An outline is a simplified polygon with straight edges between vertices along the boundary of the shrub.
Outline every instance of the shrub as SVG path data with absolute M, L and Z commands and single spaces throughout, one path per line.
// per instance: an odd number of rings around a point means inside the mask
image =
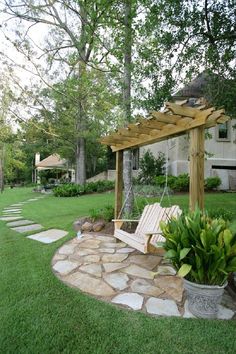
M 208 210 L 208 213 L 209 217 L 214 218 L 221 218 L 225 220 L 231 221 L 233 218 L 234 214 L 229 210 L 223 208 L 219 208 L 217 209 L 212 209 Z
M 142 157 L 139 162 L 140 170 L 140 172 L 137 178 L 138 179 L 138 183 L 143 184 L 154 184 L 154 180 L 155 176 L 163 175 L 164 171 L 165 161 L 166 163 L 165 155 L 161 152 L 158 153 L 158 157 L 156 159 L 150 150 L 147 150 Z
M 221 183 L 221 179 L 217 176 L 215 177 L 210 177 L 205 179 L 205 190 L 213 190 L 218 188 L 216 187 L 219 187 Z
M 168 177 L 167 175 L 167 184 L 170 189 L 174 190 L 175 188 L 176 180 L 179 178 L 176 176 L 169 175 Z M 166 180 L 166 177 L 162 175 L 163 176 L 156 176 L 154 182 L 155 180 L 155 184 L 160 187 L 164 188 Z
M 84 186 L 75 184 L 65 184 L 58 186 L 57 187 L 53 189 L 53 192 L 56 197 L 73 197 L 78 196 L 83 194 L 87 194 L 97 192 L 103 192 L 114 189 L 114 182 L 112 181 L 108 181 L 104 181 L 90 182 L 85 184 Z
M 90 218 L 94 221 L 99 219 L 103 219 L 108 222 L 112 220 L 114 217 L 114 208 L 110 205 L 108 205 L 103 208 L 99 209 L 100 208 L 95 209 L 95 208 L 90 210 Z
M 178 273 L 178 275 L 184 277 L 188 280 L 196 283 L 208 285 L 223 285 L 227 279 L 229 273 L 236 271 L 236 235 L 232 234 L 228 227 L 227 222 L 222 219 L 212 219 L 198 209 L 193 212 L 184 213 L 177 219 L 172 219 L 166 224 L 161 222 L 161 229 L 166 240 L 162 245 L 167 252 L 165 258 L 171 260 Z
M 189 175 L 187 174 L 183 174 L 179 175 L 175 181 L 174 188 L 174 190 L 179 191 L 188 191 L 189 189 Z

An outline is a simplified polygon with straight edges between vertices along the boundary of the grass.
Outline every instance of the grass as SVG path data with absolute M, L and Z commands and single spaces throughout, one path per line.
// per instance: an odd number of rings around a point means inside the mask
M 65 353 L 86 354 L 132 354 L 205 353 L 234 353 L 236 346 L 236 321 L 210 321 L 195 319 L 163 318 L 156 318 L 137 312 L 123 310 L 111 305 L 97 300 L 63 284 L 53 275 L 50 264 L 53 255 L 56 250 L 65 240 L 49 245 L 45 245 L 26 238 L 7 228 L 4 222 L 0 222 L 0 353 L 29 354 Z M 49 196 L 44 199 L 24 206 L 23 215 L 43 224 L 46 228 L 51 227 L 63 228 L 69 231 L 68 239 L 74 235 L 71 224 L 79 216 L 88 215 L 89 209 L 113 203 L 113 193 L 85 196 L 78 198 L 56 198 Z M 6 191 L 0 198 L 0 209 L 13 203 L 33 197 L 30 189 L 17 189 Z M 236 202 L 232 195 L 208 195 L 207 203 L 221 207 L 227 204 L 235 208 Z M 187 204 L 187 196 L 176 196 L 175 203 L 179 202 L 181 207 Z

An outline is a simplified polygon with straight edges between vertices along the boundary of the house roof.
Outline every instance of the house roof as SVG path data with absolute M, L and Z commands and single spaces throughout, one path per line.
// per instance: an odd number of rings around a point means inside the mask
M 49 168 L 62 168 L 66 166 L 67 160 L 60 157 L 60 155 L 56 154 L 52 154 L 35 165 L 36 167 Z
M 198 98 L 202 97 L 206 95 L 206 87 L 210 80 L 210 75 L 205 71 L 201 73 L 194 79 L 188 84 L 178 91 L 173 95 L 173 99 L 182 98 Z

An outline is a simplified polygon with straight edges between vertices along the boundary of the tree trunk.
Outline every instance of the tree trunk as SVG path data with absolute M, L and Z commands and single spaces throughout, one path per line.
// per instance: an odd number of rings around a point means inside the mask
M 131 65 L 132 61 L 131 57 L 132 53 L 132 23 L 131 4 L 131 0 L 124 0 L 125 9 L 124 22 L 125 27 L 124 50 L 124 66 L 123 89 L 123 104 L 126 122 L 131 122 Z M 123 157 L 123 163 L 124 167 L 123 172 L 124 190 L 125 196 L 129 195 L 129 196 L 124 207 L 124 213 L 129 214 L 133 211 L 133 200 L 132 175 L 132 154 L 131 150 L 125 150 Z

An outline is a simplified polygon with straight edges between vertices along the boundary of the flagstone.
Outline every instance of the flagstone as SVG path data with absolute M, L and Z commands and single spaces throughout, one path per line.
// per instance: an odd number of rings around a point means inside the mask
M 153 279 L 153 272 L 150 271 L 137 265 L 131 264 L 129 266 L 121 270 L 123 272 L 127 274 L 128 274 L 139 277 L 149 279 Z
M 63 260 L 68 256 L 66 255 L 61 255 L 57 253 L 56 253 L 53 258 L 53 261 L 54 263 L 58 261 L 59 260 Z
M 62 275 L 64 275 L 68 274 L 72 271 L 78 267 L 78 264 L 67 260 L 62 260 L 64 261 L 58 261 L 58 262 L 54 264 L 53 269 Z
M 183 282 L 182 278 L 175 276 L 157 276 L 159 277 L 155 277 L 154 282 L 155 285 L 165 291 L 165 296 L 167 295 L 173 299 L 178 302 L 181 302 L 182 300 L 184 288 L 183 290 Z
M 131 255 L 129 258 L 130 262 L 133 263 L 140 265 L 143 267 L 144 267 L 151 270 L 155 267 L 160 263 L 162 258 L 158 256 L 154 255 L 146 255 L 142 254 L 144 255 Z
M 78 257 L 76 256 L 80 257 L 89 255 L 98 254 L 98 250 L 96 249 L 88 249 L 82 248 L 84 249 L 78 249 L 74 255 L 72 256 Z
M 176 275 L 176 271 L 175 270 L 172 266 L 168 266 L 160 265 L 159 267 L 158 265 L 157 274 L 160 275 Z
M 131 253 L 135 251 L 133 248 L 129 248 L 127 247 L 125 248 L 121 248 L 117 250 L 117 253 L 122 253 L 120 254 L 125 253 Z
M 120 304 L 125 305 L 133 309 L 134 310 L 140 310 L 142 307 L 143 302 L 143 298 L 141 295 L 134 293 L 124 293 L 118 295 L 112 299 L 112 303 Z
M 94 275 L 98 277 L 101 277 L 102 269 L 100 264 L 98 264 L 92 263 L 94 264 L 85 265 L 81 266 L 80 269 L 81 270 L 92 275 Z
M 95 278 L 89 275 L 90 274 L 85 274 L 78 271 L 66 277 L 65 276 L 65 281 L 74 286 L 79 288 L 80 290 L 93 295 L 100 296 L 110 297 L 115 295 L 115 291 L 106 283 L 101 279 Z
M 103 263 L 103 267 L 104 267 L 106 273 L 110 273 L 114 271 L 118 270 L 122 268 L 127 267 L 127 264 L 123 263 Z
M 91 239 L 89 240 L 84 240 L 84 242 L 81 242 L 80 245 L 81 248 L 98 248 L 101 241 L 99 240 Z
M 20 233 L 24 233 L 26 232 L 39 230 L 43 228 L 43 226 L 39 224 L 32 224 L 30 225 L 20 226 L 12 228 L 10 229 L 12 230 Z
M 0 217 L 0 220 L 5 221 L 10 221 L 22 219 L 24 218 L 21 216 L 2 216 L 4 217 Z
M 23 219 L 25 220 L 21 220 L 8 223 L 7 224 L 8 227 L 20 226 L 29 224 L 33 224 L 34 222 L 35 221 L 27 220 Z
M 129 256 L 126 254 L 106 254 L 102 256 L 102 261 L 106 263 L 107 262 L 121 262 L 127 258 Z
M 116 239 L 114 237 L 108 236 L 95 235 L 94 237 L 97 241 L 97 239 L 101 241 L 108 242 L 112 242 L 116 243 Z
M 97 250 L 101 253 L 107 253 L 111 254 L 115 253 L 115 249 L 107 248 L 100 248 Z
M 2 211 L 5 212 L 10 212 L 8 213 L 15 212 L 20 212 L 23 210 L 21 209 L 8 209 L 6 208 Z
M 101 245 L 102 248 L 122 248 L 126 246 L 126 244 L 122 242 L 117 243 L 113 242 L 102 242 Z
M 142 293 L 146 295 L 157 297 L 164 292 L 163 290 L 157 287 L 150 284 L 147 280 L 138 278 L 133 281 L 131 285 L 131 290 L 134 292 Z
M 100 257 L 102 256 L 99 255 L 88 255 L 83 257 L 83 262 L 86 263 L 96 263 L 100 261 Z
M 51 229 L 44 231 L 28 236 L 28 238 L 41 242 L 47 244 L 54 242 L 66 236 L 68 233 L 67 231 L 56 229 Z M 76 248 L 76 245 L 75 246 Z
M 65 245 L 61 247 L 58 251 L 59 254 L 63 254 L 70 255 L 74 253 L 75 247 L 78 245 L 74 244 L 67 244 L 69 245 Z
M 150 297 L 147 301 L 146 306 L 145 304 L 148 313 L 162 316 L 180 316 L 180 313 L 176 304 L 173 300 L 171 300 L 159 299 L 154 297 Z
M 10 207 L 14 208 L 15 207 L 23 206 L 24 204 L 22 203 L 24 202 L 10 205 Z
M 119 290 L 123 290 L 128 287 L 128 284 L 129 278 L 126 274 L 120 273 L 111 273 L 109 274 L 105 274 L 103 278 L 104 278 L 105 281 L 114 288 Z

